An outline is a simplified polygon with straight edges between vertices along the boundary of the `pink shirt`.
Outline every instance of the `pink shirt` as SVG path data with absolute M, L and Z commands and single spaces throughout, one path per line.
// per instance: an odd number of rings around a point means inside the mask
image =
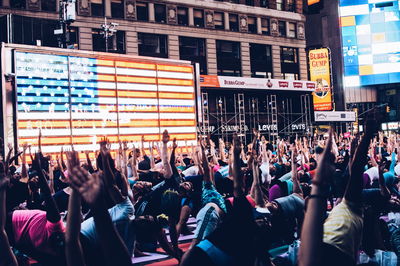
M 65 228 L 61 220 L 56 223 L 52 223 L 46 220 L 46 212 L 41 210 L 17 210 L 13 212 L 12 219 L 14 238 L 16 244 L 26 244 L 30 245 L 36 249 L 43 251 L 51 252 L 50 248 L 46 245 L 50 237 L 53 232 L 64 232 Z

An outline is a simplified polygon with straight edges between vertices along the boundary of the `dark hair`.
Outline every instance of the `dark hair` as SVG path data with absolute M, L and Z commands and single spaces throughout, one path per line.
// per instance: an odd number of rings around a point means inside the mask
M 315 153 L 318 154 L 322 154 L 324 150 L 325 149 L 319 146 L 318 145 L 315 149 Z
M 178 192 L 174 190 L 167 190 L 162 194 L 160 208 L 161 208 L 161 212 L 172 218 L 179 219 L 180 212 L 181 202 Z

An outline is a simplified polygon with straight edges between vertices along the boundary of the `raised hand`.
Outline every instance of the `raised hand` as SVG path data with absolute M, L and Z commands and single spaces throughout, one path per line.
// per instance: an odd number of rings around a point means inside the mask
M 175 149 L 179 146 L 177 144 L 177 140 L 175 137 L 173 140 L 173 147 L 172 145 L 173 149 Z
M 164 130 L 162 137 L 162 142 L 165 144 L 169 142 L 170 138 L 170 137 L 167 130 Z
M 67 153 L 66 151 L 67 160 L 68 158 L 67 166 L 69 174 L 70 175 L 72 174 L 72 170 L 76 167 L 79 167 L 80 165 L 78 153 L 75 151 L 68 151 Z
M 80 167 L 74 167 L 71 172 L 70 181 L 71 186 L 81 194 L 81 195 L 88 204 L 93 205 L 95 204 L 100 194 L 101 188 L 100 173 L 89 174 L 89 172 L 84 169 Z
M 314 179 L 314 183 L 323 185 L 325 186 L 329 184 L 333 175 L 334 172 L 335 174 L 336 169 L 334 164 L 335 160 L 335 156 L 332 151 L 333 139 L 333 134 L 332 129 L 330 129 L 329 134 L 329 135 L 326 146 L 321 158 L 319 165 L 317 169 L 316 175 Z

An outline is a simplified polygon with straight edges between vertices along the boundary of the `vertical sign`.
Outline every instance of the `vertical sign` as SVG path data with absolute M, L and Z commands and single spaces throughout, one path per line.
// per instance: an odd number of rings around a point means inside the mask
M 313 92 L 314 110 L 319 111 L 328 111 L 332 110 L 332 98 L 331 89 L 330 66 L 330 59 L 329 52 L 328 48 L 322 48 L 320 49 L 310 50 L 309 53 L 310 75 L 310 80 L 317 82 L 317 86 L 315 92 Z

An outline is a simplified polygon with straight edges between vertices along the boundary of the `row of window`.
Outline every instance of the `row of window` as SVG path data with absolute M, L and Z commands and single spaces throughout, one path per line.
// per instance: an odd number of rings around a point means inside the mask
M 297 24 L 293 22 L 279 21 L 278 24 L 278 35 L 282 37 L 297 38 Z M 154 20 L 158 23 L 167 23 L 167 7 L 163 4 L 154 4 Z M 136 2 L 136 12 L 138 21 L 149 21 L 149 7 L 147 2 Z M 189 9 L 186 7 L 177 7 L 177 24 L 183 26 L 189 26 Z M 193 25 L 196 27 L 205 28 L 205 12 L 201 9 L 193 9 Z M 215 11 L 213 17 L 214 28 L 216 29 L 225 30 L 225 17 L 224 12 Z M 235 32 L 240 32 L 239 14 L 235 14 L 229 13 L 228 17 L 229 21 L 229 30 Z M 258 23 L 257 17 L 253 16 L 247 16 L 247 30 L 249 33 L 258 34 L 257 22 Z M 267 18 L 261 18 L 260 22 L 261 34 L 266 35 L 270 35 L 270 20 Z
M 41 10 L 44 11 L 55 12 L 56 10 L 57 1 L 55 0 L 43 0 L 40 2 L 41 8 Z M 21 9 L 25 9 L 27 5 L 27 0 L 10 0 L 10 7 L 12 8 Z M 4 5 L 3 4 L 3 1 L 1 0 L 0 1 L 0 6 Z
M 275 9 L 282 11 L 295 12 L 296 10 L 296 5 L 295 0 L 277 0 L 275 1 L 276 5 Z M 272 4 L 271 6 L 268 0 L 259 0 L 258 2 L 253 0 L 245 0 L 244 4 L 248 6 L 257 6 L 267 8 L 273 8 Z M 240 0 L 218 0 L 216 1 L 225 2 L 223 1 L 238 4 L 242 3 L 241 2 Z
M 43 46 L 58 47 L 59 41 L 54 34 L 54 30 L 59 26 L 57 21 L 13 15 L 12 18 L 12 31 L 7 31 L 8 23 L 7 16 L 0 17 L 0 42 L 9 40 L 13 43 L 35 45 L 39 44 Z M 217 67 L 218 75 L 237 76 L 242 76 L 241 51 L 240 42 L 216 40 Z M 180 59 L 199 63 L 201 74 L 207 74 L 207 53 L 206 40 L 201 38 L 181 37 L 179 39 L 179 49 Z M 251 73 L 252 77 L 273 78 L 273 73 L 271 45 L 257 44 L 250 43 L 250 53 Z M 168 49 L 168 36 L 160 34 L 138 33 L 138 54 L 142 56 L 147 56 L 165 58 L 169 58 Z M 92 29 L 92 37 L 93 51 L 121 53 L 126 53 L 126 37 L 124 31 L 117 31 L 108 41 L 107 45 L 101 29 Z M 274 78 L 298 79 L 299 75 L 298 52 L 297 48 L 281 47 L 281 72 L 285 74 Z M 79 38 L 79 29 L 75 27 L 70 27 L 70 40 L 69 45 L 78 48 Z M 11 36 L 7 36 L 7 32 L 11 32 Z
M 125 4 L 124 0 L 111 0 L 111 12 L 113 18 L 124 18 L 124 14 Z M 282 11 L 296 12 L 295 0 L 276 0 L 276 9 Z M 91 8 L 93 16 L 104 16 L 104 4 L 105 0 L 91 0 Z M 57 0 L 41 0 L 41 10 L 46 11 L 55 12 Z M 23 9 L 26 8 L 26 0 L 10 0 L 10 7 L 13 8 Z M 271 7 L 268 0 L 259 0 L 257 6 L 268 8 L 272 8 Z M 246 0 L 245 4 L 249 6 L 255 6 L 256 2 L 253 0 Z M 238 4 L 241 2 L 238 0 L 230 0 L 226 2 L 229 2 Z M 2 0 L 0 0 L 0 5 L 2 5 Z
M 224 12 L 219 12 L 215 11 L 213 16 L 214 28 L 222 30 L 229 30 L 235 32 L 240 32 L 240 26 L 239 15 L 230 13 L 228 14 L 229 23 L 227 23 L 228 29 L 225 24 L 225 17 Z M 270 20 L 267 18 L 262 18 L 259 22 L 255 16 L 247 16 L 247 31 L 250 33 L 255 34 L 259 33 L 265 35 L 270 35 Z M 297 38 L 297 24 L 293 22 L 278 21 L 277 30 L 279 37 Z M 137 1 L 136 4 L 136 15 L 138 21 L 149 21 L 149 3 Z M 167 8 L 165 4 L 154 4 L 154 20 L 158 23 L 167 23 Z M 111 0 L 111 12 L 113 18 L 124 18 L 124 0 Z M 177 24 L 183 26 L 189 26 L 189 11 L 187 7 L 177 7 Z M 193 9 L 193 23 L 195 27 L 205 28 L 205 12 L 201 9 Z M 91 12 L 93 16 L 104 16 L 104 0 L 91 0 Z M 56 0 L 47 0 L 45 1 L 41 1 L 42 10 L 49 11 L 56 11 Z M 10 3 L 11 7 L 16 8 L 21 8 L 26 6 L 26 0 L 11 0 Z M 260 32 L 258 32 L 258 27 L 257 23 L 260 23 Z M 280 6 L 279 2 L 278 0 L 276 5 Z
M 231 76 L 242 76 L 241 57 L 241 53 L 240 42 L 216 40 L 217 67 L 218 75 Z M 271 46 L 262 44 L 256 44 L 250 43 L 250 60 L 252 77 L 269 78 L 273 78 L 273 72 Z M 201 74 L 207 74 L 207 68 L 206 45 L 205 39 L 199 38 L 183 37 L 179 37 L 179 43 L 180 59 L 199 63 Z M 168 36 L 159 34 L 138 33 L 139 55 L 157 57 L 168 58 Z M 291 79 L 299 79 L 298 49 L 294 48 L 286 47 L 281 47 L 281 72 L 284 73 L 280 78 Z

